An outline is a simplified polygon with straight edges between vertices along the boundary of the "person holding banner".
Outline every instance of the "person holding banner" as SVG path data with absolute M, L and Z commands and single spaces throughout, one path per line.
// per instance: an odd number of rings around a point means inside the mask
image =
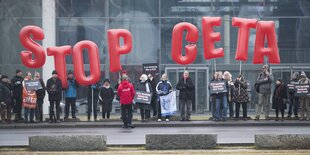
M 35 78 L 33 79 L 38 80 L 39 80 L 40 83 L 42 87 L 41 89 L 36 90 L 37 98 L 37 103 L 35 113 L 36 121 L 39 122 L 43 122 L 43 105 L 45 94 L 45 85 L 43 80 L 40 76 L 40 73 L 36 72 L 35 74 Z
M 60 101 L 62 98 L 62 85 L 61 81 L 58 77 L 57 72 L 55 69 L 52 73 L 52 76 L 49 80 L 48 78 L 46 89 L 48 93 L 49 96 L 48 97 L 50 102 L 49 115 L 50 113 L 49 119 L 49 123 L 54 123 L 52 122 L 59 123 L 60 123 Z M 56 116 L 55 118 L 54 107 L 56 107 Z
M 127 75 L 122 75 L 122 81 L 119 86 L 117 90 L 117 94 L 119 95 L 120 99 L 121 109 L 123 124 L 123 128 L 129 128 L 127 127 L 134 128 L 134 127 L 132 124 L 132 107 L 133 101 L 135 94 L 135 90 L 133 86 L 129 81 L 129 79 Z
M 32 80 L 32 76 L 30 72 L 27 72 L 22 84 L 23 86 L 23 100 L 22 104 L 25 110 L 24 109 L 25 114 L 24 112 L 25 123 L 34 123 L 34 116 L 36 105 L 37 100 L 37 96 L 35 90 L 27 90 L 25 84 L 26 81 L 31 80 Z M 30 118 L 28 117 L 29 115 L 30 117 Z
M 265 119 L 268 120 L 269 120 L 269 110 L 271 91 L 271 85 L 273 81 L 273 77 L 271 73 L 269 73 L 269 69 L 268 65 L 263 65 L 262 67 L 262 71 L 259 75 L 257 79 L 255 84 L 258 88 L 259 101 L 257 105 L 256 106 L 256 115 L 255 120 L 259 120 L 262 109 L 264 106 L 265 115 Z
M 236 120 L 239 120 L 239 117 L 240 105 L 242 105 L 243 115 L 243 120 L 246 121 L 247 119 L 247 103 L 249 102 L 249 98 L 247 90 L 248 85 L 246 80 L 244 80 L 244 77 L 241 73 L 236 79 L 234 83 L 235 89 L 235 94 L 233 100 L 236 104 L 236 114 L 235 116 Z
M 309 105 L 310 99 L 307 95 L 307 94 L 304 95 L 299 97 L 300 105 L 300 116 L 301 114 L 300 121 L 305 120 L 309 121 L 310 119 L 310 112 Z M 301 79 L 299 80 L 299 84 L 305 84 L 309 85 L 310 84 L 310 80 L 307 77 L 304 71 L 302 71 L 300 77 L 301 75 Z
M 166 119 L 166 122 L 169 122 L 170 116 L 175 112 L 174 109 L 169 109 L 169 107 L 172 107 L 169 104 L 173 98 L 169 97 L 169 95 L 172 91 L 172 87 L 173 88 L 171 84 L 168 80 L 167 74 L 163 74 L 161 78 L 161 81 L 157 84 L 156 89 L 157 94 L 159 95 L 158 117 L 158 122 L 162 122 L 161 121 L 163 115 Z M 165 108 L 166 113 L 162 112 L 165 110 L 162 108 Z
M 273 93 L 272 102 L 272 108 L 275 109 L 276 115 L 275 121 L 278 121 L 279 119 L 278 115 L 280 110 L 281 114 L 281 121 L 284 121 L 284 112 L 287 107 L 286 105 L 287 103 L 287 88 L 284 84 L 282 80 L 283 79 L 277 79 L 276 82 L 276 86 Z
M 233 105 L 234 106 L 233 98 L 235 94 L 235 88 L 234 83 L 232 79 L 232 75 L 229 73 L 231 72 L 225 71 L 223 75 L 224 75 L 224 79 L 228 82 L 228 90 L 227 95 L 229 114 L 229 115 L 232 119 L 234 115 Z
M 94 121 L 97 121 L 97 108 L 99 97 L 100 85 L 98 81 L 96 84 L 93 84 L 88 87 L 88 108 L 87 115 L 88 113 L 87 117 L 89 122 L 90 121 L 91 113 L 93 112 L 94 117 Z
M 290 84 L 288 84 L 289 103 L 288 112 L 288 116 L 286 117 L 290 118 L 292 114 L 292 109 L 293 111 L 296 119 L 297 118 L 298 118 L 299 99 L 296 95 L 295 97 L 295 93 L 294 86 L 296 84 L 298 84 L 299 78 L 299 74 L 300 73 L 296 72 L 294 74 L 293 72 L 292 78 L 290 82 Z
M 12 102 L 12 98 L 8 76 L 4 75 L 1 75 L 0 80 L 0 111 L 2 123 L 8 122 L 6 123 L 11 123 L 11 114 Z
M 148 81 L 148 78 L 146 74 L 142 74 L 139 80 L 139 81 L 136 86 L 136 91 L 140 91 L 150 93 L 152 93 L 152 89 L 151 85 Z M 135 102 L 137 103 L 135 104 L 139 107 L 140 111 L 141 119 L 142 122 L 147 121 L 150 119 L 150 113 L 151 107 L 150 103 Z
M 73 119 L 76 119 L 76 105 L 77 89 L 79 86 L 78 82 L 75 79 L 72 71 L 70 70 L 68 73 L 68 80 L 67 78 L 68 83 L 68 87 L 65 91 L 65 115 L 64 119 L 68 119 L 69 115 L 69 110 L 71 106 L 71 114 Z
M 194 90 L 194 85 L 192 81 L 189 76 L 189 72 L 188 71 L 184 71 L 183 76 L 178 82 L 176 88 L 176 89 L 180 90 L 179 97 L 179 103 L 181 111 L 181 121 L 188 121 L 190 120 L 191 112 L 192 103 L 191 98 L 193 88 Z M 186 114 L 185 111 L 185 106 L 186 108 Z
M 105 79 L 103 82 L 103 85 L 100 90 L 99 95 L 99 104 L 102 105 L 102 119 L 105 119 L 105 115 L 106 115 L 108 120 L 110 117 L 110 113 L 112 110 L 112 103 L 115 95 L 113 90 L 111 86 L 110 87 L 110 83 L 109 79 Z

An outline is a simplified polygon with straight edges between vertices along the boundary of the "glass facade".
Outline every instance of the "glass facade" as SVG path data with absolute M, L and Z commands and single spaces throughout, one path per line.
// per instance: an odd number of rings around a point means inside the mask
M 199 30 L 198 54 L 194 63 L 187 66 L 190 70 L 196 84 L 197 84 L 195 102 L 196 111 L 203 111 L 208 110 L 208 98 L 203 98 L 208 93 L 205 87 L 214 70 L 230 71 L 234 78 L 239 74 L 239 62 L 235 60 L 235 55 L 238 33 L 238 29 L 231 26 L 231 17 L 254 18 L 261 20 L 271 20 L 275 22 L 281 60 L 281 64 L 271 65 L 271 69 L 274 73 L 275 78 L 282 78 L 287 82 L 292 70 L 299 71 L 303 70 L 308 71 L 310 66 L 310 46 L 309 42 L 310 38 L 310 2 L 306 0 L 287 1 L 277 0 L 64 0 L 56 1 L 56 46 L 69 45 L 73 46 L 80 40 L 90 40 L 96 43 L 99 48 L 102 73 L 102 79 L 109 77 L 114 84 L 118 78 L 118 74 L 106 72 L 109 67 L 107 49 L 108 42 L 106 30 L 119 28 L 127 29 L 132 33 L 133 41 L 133 48 L 130 54 L 121 57 L 123 68 L 128 71 L 133 82 L 137 81 L 142 72 L 142 63 L 159 63 L 161 72 L 168 72 L 171 81 L 175 84 L 184 68 L 171 60 L 171 40 L 173 27 L 180 22 L 189 22 L 197 26 Z M 29 70 L 21 65 L 19 54 L 23 48 L 18 39 L 19 31 L 23 26 L 30 25 L 42 26 L 42 0 L 1 0 L 0 5 L 0 39 L 0 72 L 13 76 L 16 69 Z M 206 61 L 203 54 L 202 28 L 201 21 L 203 16 L 217 16 L 222 17 L 222 25 L 214 30 L 221 33 L 221 41 L 216 43 L 216 47 L 225 47 L 225 57 L 216 60 Z M 248 81 L 253 84 L 259 72 L 260 65 L 253 65 L 252 62 L 256 30 L 250 30 L 249 55 L 248 61 L 242 63 L 242 69 Z M 67 56 L 68 69 L 73 69 L 71 57 Z M 255 92 L 251 91 L 251 98 L 253 103 L 257 101 Z M 85 65 L 88 70 L 89 59 L 85 53 Z M 85 97 L 85 93 L 79 93 L 79 98 Z M 200 84 L 199 81 L 206 81 Z M 183 44 L 187 43 L 183 39 Z

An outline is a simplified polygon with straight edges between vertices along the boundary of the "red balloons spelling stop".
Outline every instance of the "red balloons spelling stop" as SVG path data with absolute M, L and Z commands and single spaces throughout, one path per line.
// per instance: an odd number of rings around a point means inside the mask
M 44 38 L 44 34 L 43 30 L 39 27 L 30 25 L 30 26 L 23 27 L 20 32 L 20 40 L 21 44 L 29 51 L 21 51 L 21 53 L 20 54 L 22 63 L 27 67 L 32 68 L 39 68 L 45 64 L 46 58 L 45 52 L 43 47 L 39 44 L 34 41 L 35 40 L 43 40 Z M 34 59 L 32 59 L 32 54 L 34 54 Z M 33 37 L 33 39 L 31 39 L 31 34 Z
M 198 39 L 198 30 L 196 26 L 190 23 L 184 22 L 183 22 L 174 26 L 172 34 L 172 47 L 171 51 L 172 55 L 172 58 L 176 63 L 184 65 L 189 64 L 195 61 L 197 54 L 197 48 L 196 44 L 190 44 L 185 46 L 185 56 L 182 55 L 182 40 L 183 42 L 182 35 L 183 31 L 187 30 L 186 39 L 185 39 L 187 42 L 196 43 Z
M 109 40 L 108 44 L 110 60 L 110 71 L 112 72 L 116 72 L 122 70 L 121 64 L 120 61 L 120 55 L 123 54 L 127 54 L 131 51 L 132 47 L 132 38 L 131 34 L 128 30 L 122 29 L 110 29 L 112 30 L 108 30 L 108 40 Z M 120 40 L 121 36 L 123 38 L 124 44 L 122 47 L 120 44 Z

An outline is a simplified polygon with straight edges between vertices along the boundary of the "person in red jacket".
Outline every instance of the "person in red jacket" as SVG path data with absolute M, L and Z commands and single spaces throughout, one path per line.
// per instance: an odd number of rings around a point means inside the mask
M 129 128 L 127 127 L 134 128 L 134 127 L 132 124 L 132 108 L 133 100 L 135 95 L 135 91 L 133 85 L 129 82 L 128 78 L 129 79 L 127 75 L 122 75 L 122 80 L 119 86 L 118 85 L 117 94 L 119 95 L 120 99 L 121 109 L 122 113 L 122 117 L 123 123 L 124 123 L 123 128 Z

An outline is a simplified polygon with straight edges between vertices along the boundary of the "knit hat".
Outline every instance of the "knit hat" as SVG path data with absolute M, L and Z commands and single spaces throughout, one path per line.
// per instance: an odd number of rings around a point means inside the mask
M 0 79 L 4 79 L 4 78 L 8 79 L 8 76 L 6 75 L 2 75 Z
M 20 72 L 23 72 L 19 69 L 17 69 L 16 72 L 16 74 Z
M 306 74 L 303 70 L 300 75 L 306 77 Z
M 107 82 L 110 83 L 110 80 L 109 79 L 105 79 L 103 82 L 103 83 Z
M 68 74 L 73 74 L 73 71 L 71 70 L 69 70 L 67 74 L 70 75 Z
M 122 69 L 121 74 L 127 74 L 129 73 L 125 70 L 123 70 Z
M 54 74 L 58 74 L 56 70 L 55 69 L 52 73 L 52 76 Z

